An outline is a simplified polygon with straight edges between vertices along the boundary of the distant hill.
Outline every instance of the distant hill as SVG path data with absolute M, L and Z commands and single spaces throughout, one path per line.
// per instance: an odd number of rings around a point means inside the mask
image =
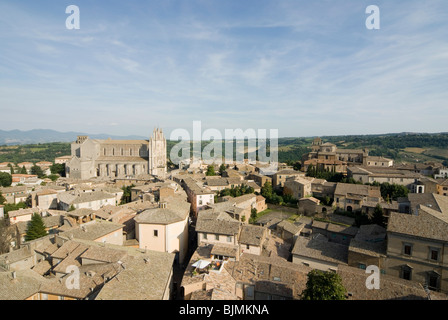
M 116 136 L 105 134 L 90 134 L 78 132 L 61 132 L 53 130 L 47 129 L 35 129 L 27 131 L 15 130 L 8 131 L 0 130 L 0 145 L 13 145 L 34 144 L 39 143 L 62 142 L 71 142 L 75 141 L 78 135 L 87 135 L 92 138 L 97 139 L 106 139 L 108 138 L 121 140 L 130 139 L 149 139 L 149 137 L 135 136 Z

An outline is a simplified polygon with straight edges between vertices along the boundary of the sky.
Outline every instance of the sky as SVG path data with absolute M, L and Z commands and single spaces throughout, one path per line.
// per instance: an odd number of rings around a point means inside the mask
M 223 132 L 227 129 L 277 129 L 280 137 L 370 134 L 402 132 L 448 132 L 448 9 L 446 1 L 317 0 L 313 1 L 285 0 L 132 0 L 126 1 L 106 0 L 38 0 L 2 0 L 0 4 L 0 130 L 52 129 L 62 131 L 150 136 L 155 126 L 162 128 L 168 138 L 171 131 L 181 128 L 192 132 L 193 121 L 201 121 L 203 130 L 210 128 Z M 66 20 L 71 16 L 65 10 L 70 4 L 79 7 L 80 29 L 67 29 Z M 370 15 L 365 9 L 370 5 L 376 5 L 379 10 L 380 29 L 368 29 L 365 24 Z

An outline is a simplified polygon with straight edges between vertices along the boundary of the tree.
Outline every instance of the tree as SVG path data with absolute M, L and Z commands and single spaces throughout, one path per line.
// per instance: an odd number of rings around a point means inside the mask
M 216 175 L 215 170 L 213 165 L 209 165 L 207 168 L 206 176 L 214 176 Z
M 0 186 L 5 187 L 9 187 L 12 183 L 12 178 L 11 174 L 4 172 L 0 172 Z
M 65 174 L 65 164 L 62 164 L 56 163 L 50 166 L 50 170 L 52 174 L 57 174 L 64 178 Z
M 40 167 L 36 165 L 35 164 L 32 168 L 31 166 L 31 174 L 39 176 L 37 177 L 39 178 L 43 178 L 45 175 L 41 167 Z
M 268 181 L 267 180 L 261 189 L 261 194 L 266 200 L 270 200 L 272 198 L 273 192 L 272 184 Z
M 251 211 L 250 220 L 249 218 L 249 223 L 254 223 L 257 218 L 257 210 L 256 208 L 252 208 Z
M 28 225 L 28 228 L 26 232 L 25 239 L 26 241 L 30 241 L 36 239 L 46 236 L 47 234 L 43 220 L 40 214 L 36 213 L 34 213 L 31 220 Z
M 219 170 L 219 174 L 222 176 L 226 170 L 226 167 L 224 163 L 220 165 Z
M 396 200 L 400 197 L 407 197 L 409 190 L 404 186 L 396 184 L 391 184 L 386 182 L 381 184 L 380 185 L 381 194 L 383 198 L 383 199 Z
M 24 165 L 20 170 L 19 173 L 22 174 L 27 174 L 28 173 L 26 168 L 25 167 Z
M 386 227 L 386 219 L 384 216 L 383 210 L 380 204 L 378 203 L 375 208 L 371 219 L 371 223 L 379 225 L 383 227 Z
M 302 293 L 301 298 L 303 300 L 344 300 L 347 298 L 345 296 L 346 290 L 342 284 L 342 280 L 340 276 L 336 273 L 329 272 L 325 272 L 320 270 L 314 269 L 308 273 L 308 278 L 305 289 Z
M 10 169 L 10 173 L 11 175 L 15 173 L 14 168 L 10 162 L 8 165 L 8 166 Z
M 57 174 L 52 174 L 47 177 L 53 181 L 53 182 L 57 180 L 60 176 Z
M 3 205 L 6 201 L 6 199 L 3 195 L 1 191 L 0 192 L 0 205 Z
M 129 186 L 124 186 L 122 187 L 123 193 L 120 203 L 120 205 L 125 204 L 131 202 L 131 189 L 135 187 L 134 183 Z

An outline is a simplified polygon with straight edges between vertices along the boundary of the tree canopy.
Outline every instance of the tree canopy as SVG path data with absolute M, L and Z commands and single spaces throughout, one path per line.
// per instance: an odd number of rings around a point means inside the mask
M 214 166 L 213 165 L 209 165 L 207 168 L 206 176 L 214 176 L 216 175 Z
M 30 241 L 36 239 L 46 236 L 47 234 L 43 220 L 40 214 L 36 213 L 34 213 L 31 220 L 28 225 L 28 230 L 27 228 L 25 239 L 26 241 Z
M 0 172 L 0 186 L 5 187 L 7 187 L 11 186 L 12 182 L 12 178 L 11 174 L 4 172 Z
M 346 290 L 342 284 L 342 280 L 340 276 L 336 273 L 329 272 L 325 272 L 320 270 L 314 269 L 308 273 L 308 278 L 305 290 L 302 293 L 301 300 L 346 300 Z

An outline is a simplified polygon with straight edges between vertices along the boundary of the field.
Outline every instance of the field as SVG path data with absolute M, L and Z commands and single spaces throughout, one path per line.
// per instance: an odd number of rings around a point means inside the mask
M 414 163 L 421 163 L 426 161 L 439 162 L 448 166 L 448 133 L 438 133 L 436 134 L 399 134 L 377 135 L 341 136 L 330 136 L 322 137 L 323 142 L 330 142 L 336 144 L 339 149 L 349 148 L 350 149 L 359 149 L 368 148 L 370 156 L 382 156 L 393 159 L 397 163 L 401 162 Z M 49 161 L 53 162 L 56 157 L 66 155 L 70 155 L 70 143 L 59 142 L 55 143 L 47 143 L 11 146 L 0 146 L 0 162 L 10 162 L 17 163 L 27 161 L 33 162 L 44 161 Z M 298 138 L 291 137 L 289 138 L 279 138 L 278 143 L 278 161 L 283 162 L 295 163 L 300 160 L 304 154 L 310 151 L 310 147 L 314 137 Z M 177 141 L 167 141 L 167 155 L 169 156 L 171 148 L 179 142 Z M 211 142 L 202 141 L 202 149 Z M 268 154 L 269 152 L 269 142 L 268 144 Z M 233 147 L 235 152 L 236 146 Z M 191 146 L 190 151 L 193 151 Z M 225 150 L 224 143 L 223 150 Z
M 406 152 L 416 153 L 420 154 L 425 152 L 427 150 L 423 148 L 409 147 L 408 147 L 402 150 Z
M 66 155 L 70 155 L 71 152 L 70 147 L 70 143 L 44 143 L 42 144 L 21 145 L 17 146 L 0 146 L 0 162 L 12 162 L 16 164 L 22 162 L 32 162 L 47 161 L 54 162 L 54 158 Z

